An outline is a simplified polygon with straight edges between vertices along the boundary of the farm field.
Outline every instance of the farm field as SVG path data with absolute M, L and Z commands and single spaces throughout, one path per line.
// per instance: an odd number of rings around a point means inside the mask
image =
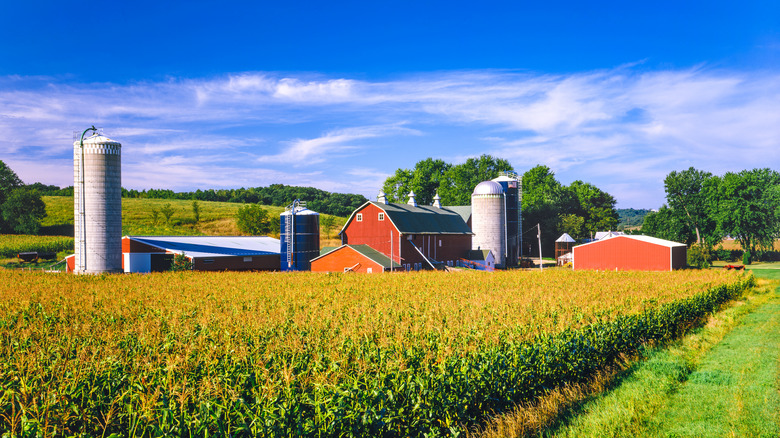
M 88 276 L 52 275 L 0 270 L 0 429 L 22 436 L 41 434 L 83 435 L 242 434 L 265 436 L 313 435 L 324 436 L 417 436 L 456 435 L 484 421 L 490 412 L 500 412 L 562 383 L 584 379 L 618 355 L 652 339 L 660 340 L 678 335 L 751 284 L 751 276 L 713 270 L 652 273 L 547 271 L 465 272 L 449 275 L 433 272 L 375 276 L 299 273 L 168 273 L 144 275 Z

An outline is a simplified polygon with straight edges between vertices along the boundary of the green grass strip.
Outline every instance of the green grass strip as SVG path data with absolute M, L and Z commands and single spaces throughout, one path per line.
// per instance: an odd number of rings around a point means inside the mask
M 778 390 L 780 351 L 780 288 L 771 292 L 754 293 L 713 317 L 709 324 L 670 346 L 649 349 L 644 354 L 647 359 L 627 371 L 614 389 L 587 403 L 544 435 L 559 437 L 599 437 L 688 436 L 703 437 L 728 436 L 779 437 L 780 394 Z M 764 278 L 763 272 L 755 272 Z

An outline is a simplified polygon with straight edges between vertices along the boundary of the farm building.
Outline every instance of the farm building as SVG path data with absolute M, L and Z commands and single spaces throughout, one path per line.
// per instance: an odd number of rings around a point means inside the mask
M 687 261 L 687 249 L 686 245 L 679 243 L 647 236 L 625 235 L 619 235 L 576 246 L 573 249 L 573 269 L 578 270 L 592 269 L 597 270 L 631 270 L 654 271 L 669 271 L 686 267 Z
M 466 260 L 460 260 L 459 265 L 479 270 L 492 271 L 496 268 L 496 260 L 491 250 L 470 250 L 467 255 Z
M 367 245 L 344 245 L 334 248 L 323 248 L 321 256 L 311 260 L 311 271 L 316 272 L 352 272 L 375 273 L 393 270 L 401 270 L 402 266 L 398 263 L 391 261 L 389 257 L 383 254 Z
M 135 236 L 126 236 L 122 238 L 123 268 L 124 272 L 135 272 L 140 273 L 164 271 L 169 269 L 175 254 L 185 254 L 193 262 L 193 270 L 210 271 L 276 270 L 280 270 L 280 241 L 271 237 L 259 236 Z
M 406 270 L 433 269 L 438 264 L 455 265 L 458 260 L 465 257 L 471 248 L 473 234 L 461 215 L 436 203 L 432 206 L 418 206 L 412 192 L 407 204 L 389 203 L 381 192 L 377 202 L 369 201 L 354 211 L 339 234 L 344 245 L 367 245 L 399 264 Z

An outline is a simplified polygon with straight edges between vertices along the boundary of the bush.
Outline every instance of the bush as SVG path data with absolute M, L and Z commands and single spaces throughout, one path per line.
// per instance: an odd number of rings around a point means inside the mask
M 743 255 L 742 256 L 742 261 L 744 265 L 750 265 L 751 263 L 752 257 L 750 251 L 744 251 Z
M 707 247 L 702 245 L 694 244 L 688 249 L 687 256 L 687 262 L 689 266 L 694 267 L 701 269 L 708 268 L 711 264 L 711 256 L 710 249 Z
M 190 258 L 186 256 L 186 254 L 183 253 L 179 254 L 175 254 L 169 271 L 188 271 L 192 270 L 192 262 Z
M 268 211 L 255 204 L 251 204 L 240 208 L 237 212 L 237 225 L 241 232 L 252 235 L 265 235 L 270 233 L 273 229 L 273 222 L 279 222 L 270 217 Z

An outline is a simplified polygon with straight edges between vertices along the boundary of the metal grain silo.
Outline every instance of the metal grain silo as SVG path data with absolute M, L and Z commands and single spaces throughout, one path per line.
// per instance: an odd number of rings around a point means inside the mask
M 106 273 L 122 271 L 122 249 L 121 245 L 122 233 L 121 202 L 121 144 L 97 133 L 93 126 L 82 134 L 80 139 L 74 142 L 74 223 L 76 256 L 74 273 Z M 83 138 L 88 131 L 95 131 L 91 137 Z
M 310 261 L 319 256 L 320 249 L 319 242 L 320 235 L 319 226 L 319 214 L 306 208 L 305 203 L 295 200 L 280 216 L 281 264 L 281 271 L 309 271 L 311 266 Z
M 472 240 L 472 249 L 491 250 L 496 260 L 496 267 L 502 268 L 506 267 L 507 245 L 506 205 L 504 189 L 497 181 L 485 181 L 478 184 L 473 191 L 471 199 L 472 217 L 472 230 L 475 234 Z
M 507 246 L 506 267 L 516 267 L 520 256 L 521 240 L 520 215 L 521 208 L 520 201 L 520 190 L 517 175 L 512 172 L 507 172 L 492 180 L 500 184 L 505 194 L 506 208 Z

